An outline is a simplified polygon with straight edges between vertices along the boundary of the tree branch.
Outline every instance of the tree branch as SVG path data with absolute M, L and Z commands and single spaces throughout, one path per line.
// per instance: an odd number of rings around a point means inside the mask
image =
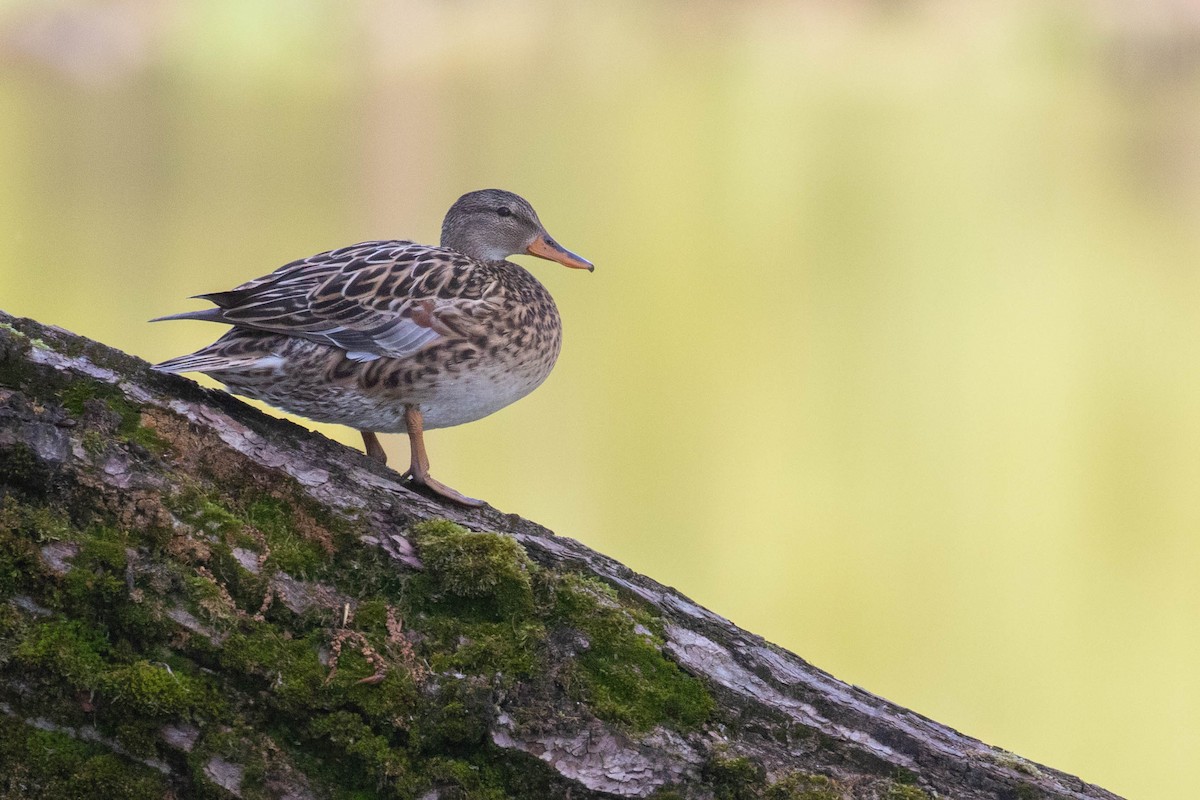
M 106 796 L 370 797 L 471 798 L 529 797 L 790 798 L 1115 798 L 1103 789 L 989 746 L 843 682 L 580 543 L 495 509 L 465 510 L 419 494 L 363 455 L 184 379 L 152 373 L 144 362 L 61 330 L 0 315 L 0 600 L 0 796 L 52 796 L 78 784 Z

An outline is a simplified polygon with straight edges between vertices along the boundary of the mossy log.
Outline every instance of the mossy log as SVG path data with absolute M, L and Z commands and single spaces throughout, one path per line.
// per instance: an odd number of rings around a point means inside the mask
M 833 800 L 837 798 L 1115 798 L 1109 792 L 982 743 L 836 679 L 621 564 L 531 522 L 487 508 L 467 511 L 410 490 L 397 474 L 348 448 L 182 378 L 152 373 L 145 362 L 64 331 L 0 313 L 0 798 L 469 798 L 476 800 L 614 797 Z

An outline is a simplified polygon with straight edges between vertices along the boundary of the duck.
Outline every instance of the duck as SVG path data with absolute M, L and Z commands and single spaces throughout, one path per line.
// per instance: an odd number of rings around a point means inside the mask
M 548 290 L 525 268 L 507 259 L 514 254 L 530 254 L 571 268 L 594 271 L 593 263 L 563 247 L 549 235 L 530 202 L 507 190 L 486 189 L 466 193 L 452 204 L 443 221 L 439 247 L 404 240 L 366 241 L 297 260 L 230 290 L 196 295 L 213 306 L 150 320 L 204 320 L 232 326 L 216 342 L 197 351 L 152 365 L 162 373 L 200 372 L 220 381 L 232 392 L 318 422 L 346 425 L 360 431 L 367 456 L 386 465 L 387 457 L 377 434 L 406 433 L 411 459 L 403 479 L 464 507 L 484 505 L 431 477 L 423 431 L 459 425 L 481 419 L 523 398 L 546 380 L 559 356 L 562 340 L 561 316 Z

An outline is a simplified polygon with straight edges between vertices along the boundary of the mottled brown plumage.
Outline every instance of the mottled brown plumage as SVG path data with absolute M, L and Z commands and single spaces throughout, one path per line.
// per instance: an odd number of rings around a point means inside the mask
M 518 195 L 494 189 L 464 194 L 446 214 L 440 248 L 396 240 L 365 242 L 296 261 L 229 291 L 200 295 L 217 307 L 161 318 L 210 320 L 234 326 L 210 347 L 155 365 L 162 372 L 202 371 L 226 384 L 231 390 L 314 420 L 349 425 L 362 431 L 369 454 L 382 459 L 383 453 L 373 432 L 408 432 L 412 448 L 411 476 L 415 481 L 459 502 L 478 504 L 430 478 L 421 430 L 465 423 L 488 415 L 531 392 L 549 375 L 561 347 L 561 321 L 550 293 L 525 269 L 504 259 L 514 253 L 529 253 L 578 268 L 593 268 L 589 262 L 560 247 L 545 231 L 532 207 Z

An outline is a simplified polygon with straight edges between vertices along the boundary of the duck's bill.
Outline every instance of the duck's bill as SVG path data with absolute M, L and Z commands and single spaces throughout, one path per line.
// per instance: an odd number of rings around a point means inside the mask
M 593 271 L 595 266 L 589 261 L 563 248 L 548 235 L 543 233 L 538 236 L 527 248 L 527 253 L 562 264 L 568 267 Z

